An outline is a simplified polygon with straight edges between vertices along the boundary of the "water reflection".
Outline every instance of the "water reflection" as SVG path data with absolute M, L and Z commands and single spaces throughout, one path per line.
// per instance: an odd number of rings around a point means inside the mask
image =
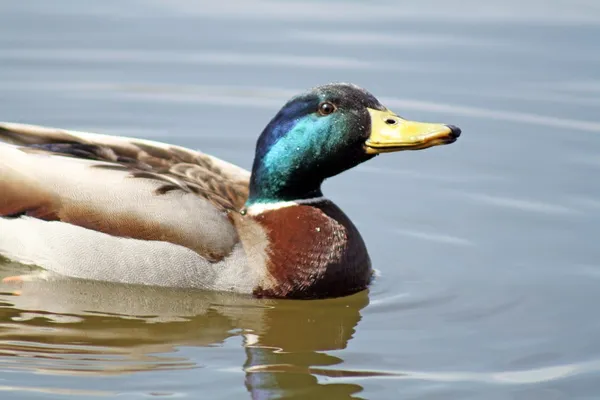
M 176 351 L 182 346 L 213 346 L 223 344 L 227 339 L 238 336 L 242 338 L 246 356 L 243 366 L 246 387 L 253 398 L 290 397 L 310 395 L 322 398 L 348 398 L 363 389 L 358 385 L 347 383 L 323 385 L 316 376 L 350 376 L 340 366 L 343 360 L 327 352 L 346 348 L 361 318 L 360 312 L 369 302 L 368 293 L 364 292 L 348 298 L 310 302 L 258 300 L 238 295 L 112 284 L 71 279 L 29 282 L 19 286 L 0 284 L 0 369 L 50 374 L 89 375 L 111 375 L 137 373 L 146 371 L 195 369 L 202 367 L 198 362 Z M 12 273 L 5 264 L 0 276 L 5 277 Z

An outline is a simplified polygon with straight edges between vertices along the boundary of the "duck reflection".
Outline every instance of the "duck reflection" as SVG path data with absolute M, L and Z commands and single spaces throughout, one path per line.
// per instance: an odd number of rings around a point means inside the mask
M 242 337 L 246 359 L 243 365 L 246 387 L 253 399 L 284 397 L 350 398 L 363 389 L 358 385 L 343 383 L 322 385 L 316 377 L 320 375 L 339 376 L 344 371 L 327 369 L 342 363 L 342 359 L 327 353 L 345 348 L 352 337 L 361 318 L 360 312 L 368 303 L 368 292 L 338 299 L 306 301 L 256 299 L 233 294 L 124 285 L 71 279 L 26 282 L 19 286 L 0 284 L 0 364 L 10 368 L 33 369 L 37 372 L 69 374 L 121 374 L 152 370 L 197 368 L 202 366 L 175 351 L 178 346 L 215 346 L 237 335 Z M 11 271 L 0 271 L 0 277 L 10 275 Z M 16 362 L 13 356 L 28 362 Z

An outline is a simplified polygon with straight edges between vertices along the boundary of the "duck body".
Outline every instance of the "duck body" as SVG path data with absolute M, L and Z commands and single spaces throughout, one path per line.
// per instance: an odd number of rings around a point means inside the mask
M 331 201 L 323 197 L 320 187 L 324 180 L 371 158 L 380 152 L 423 147 L 454 141 L 460 132 L 456 127 L 406 122 L 385 109 L 372 95 L 355 85 L 332 84 L 315 88 L 290 100 L 269 123 L 258 139 L 253 167 L 251 172 L 201 152 L 152 141 L 10 123 L 0 123 L 0 255 L 13 260 L 42 267 L 45 278 L 70 277 L 137 284 L 196 288 L 252 294 L 257 297 L 300 298 L 319 298 L 343 296 L 365 289 L 372 278 L 371 262 L 363 239 L 351 220 Z

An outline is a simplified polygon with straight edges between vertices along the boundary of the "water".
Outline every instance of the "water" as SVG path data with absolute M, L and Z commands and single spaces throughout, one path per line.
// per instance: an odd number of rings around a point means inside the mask
M 599 216 L 600 88 L 600 6 L 594 0 L 544 2 L 535 0 L 465 1 L 459 5 L 437 0 L 406 4 L 387 2 L 294 1 L 286 2 L 223 0 L 214 5 L 186 0 L 165 1 L 43 2 L 0 2 L 0 119 L 155 139 L 200 149 L 250 169 L 256 135 L 288 97 L 307 88 L 332 81 L 351 81 L 369 89 L 393 110 L 410 119 L 451 123 L 463 128 L 463 137 L 452 146 L 382 156 L 327 182 L 324 191 L 350 215 L 363 234 L 380 277 L 369 291 L 346 298 L 313 302 L 255 300 L 229 295 L 131 287 L 80 281 L 25 286 L 19 295 L 8 284 L 0 287 L 0 389 L 9 399 L 122 397 L 254 398 L 483 399 L 596 399 L 600 392 L 600 325 L 596 314 L 600 296 L 600 249 L 597 245 Z M 22 267 L 3 262 L 1 276 L 22 272 Z

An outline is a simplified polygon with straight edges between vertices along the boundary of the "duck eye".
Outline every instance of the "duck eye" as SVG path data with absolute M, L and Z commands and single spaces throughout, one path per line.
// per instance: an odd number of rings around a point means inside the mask
M 318 111 L 320 115 L 325 116 L 330 114 L 337 110 L 336 109 L 335 105 L 329 102 L 321 102 L 318 107 Z

